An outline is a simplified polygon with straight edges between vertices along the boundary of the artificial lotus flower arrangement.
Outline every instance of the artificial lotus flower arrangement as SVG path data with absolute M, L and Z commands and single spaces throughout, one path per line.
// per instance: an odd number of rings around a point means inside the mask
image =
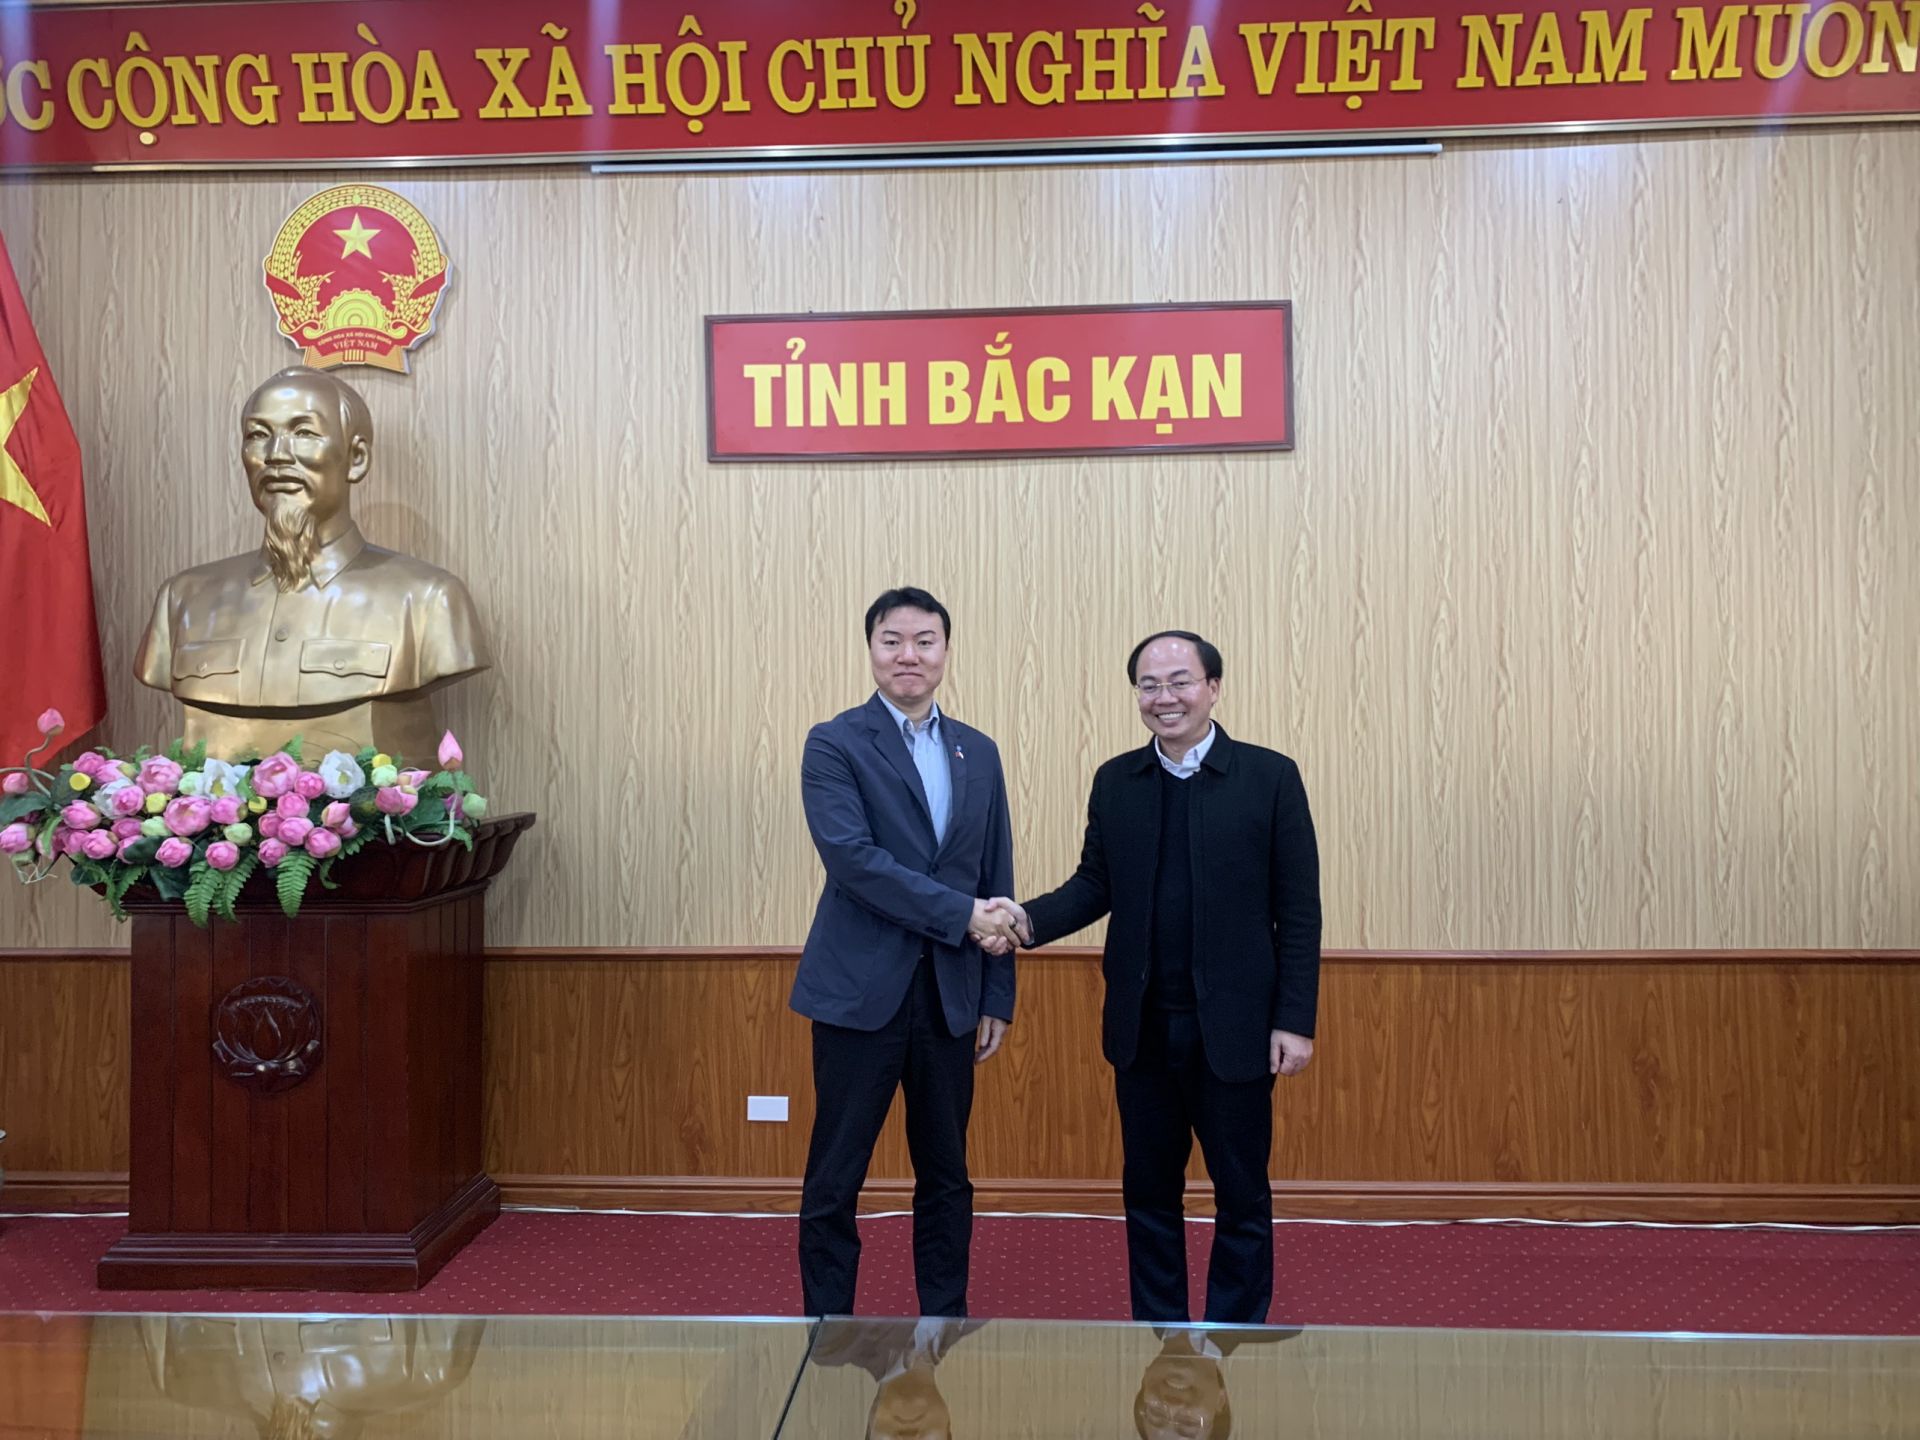
M 125 760 L 104 749 L 88 750 L 53 772 L 32 765 L 65 726 L 59 711 L 48 709 L 37 721 L 43 739 L 21 766 L 0 771 L 0 848 L 28 884 L 48 877 L 64 855 L 75 884 L 100 888 L 116 918 L 125 918 L 123 898 L 143 881 L 165 899 L 182 901 L 195 924 L 205 925 L 213 913 L 232 920 L 239 892 L 257 869 L 272 871 L 281 908 L 296 916 L 310 881 L 331 887 L 330 869 L 369 843 L 473 846 L 469 823 L 483 819 L 488 805 L 463 771 L 463 752 L 450 732 L 440 741 L 437 771 L 403 768 L 398 760 L 367 747 L 356 754 L 331 750 L 309 769 L 298 739 L 260 760 L 223 761 L 178 740 L 160 755 L 143 748 Z

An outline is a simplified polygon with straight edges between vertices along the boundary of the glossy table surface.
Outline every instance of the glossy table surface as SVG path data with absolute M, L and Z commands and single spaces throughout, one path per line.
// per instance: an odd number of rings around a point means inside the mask
M 848 1437 L 1062 1440 L 1099 1437 L 1526 1437 L 1864 1437 L 1920 1435 L 1920 1339 L 1636 1335 L 1424 1330 L 1175 1328 L 1026 1321 L 774 1320 L 173 1314 L 85 1316 L 0 1315 L 0 1440 L 22 1437 L 219 1437 L 492 1440 L 606 1436 L 629 1440 L 843 1440 Z

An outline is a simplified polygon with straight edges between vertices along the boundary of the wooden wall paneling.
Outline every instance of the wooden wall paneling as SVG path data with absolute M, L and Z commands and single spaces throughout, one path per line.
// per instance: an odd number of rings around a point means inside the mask
M 0 1128 L 8 1132 L 0 1157 L 12 1185 L 24 1174 L 51 1172 L 72 1176 L 117 1171 L 123 1181 L 128 1162 L 127 1118 L 130 1059 L 131 978 L 125 952 L 48 952 L 0 954 Z
M 408 376 L 355 372 L 378 423 L 375 469 L 355 499 L 369 537 L 462 572 L 495 644 L 495 669 L 446 693 L 446 715 L 497 805 L 541 809 L 543 826 L 488 901 L 499 944 L 709 947 L 798 943 L 820 882 L 798 804 L 797 761 L 807 726 L 865 697 L 859 614 L 885 584 L 924 581 L 957 617 L 948 707 L 1002 740 L 1023 889 L 1057 883 L 1074 863 L 1093 767 L 1139 737 L 1120 663 L 1139 634 L 1168 623 L 1200 627 L 1225 649 L 1224 724 L 1300 759 L 1322 832 L 1328 943 L 1374 949 L 1903 947 L 1919 939 L 1920 797 L 1906 772 L 1920 748 L 1920 485 L 1920 248 L 1920 126 L 1829 126 L 1788 131 L 1454 143 L 1440 157 L 748 176 L 592 176 L 570 167 L 386 174 L 439 228 L 454 267 L 442 321 Z M 700 322 L 705 313 L 1266 298 L 1295 302 L 1301 442 L 1291 454 L 716 467 L 703 460 Z M 271 235 L 304 197 L 353 173 L 45 177 L 0 185 L 0 222 L 82 443 L 111 708 L 105 739 L 126 750 L 174 732 L 175 709 L 128 672 L 155 589 L 174 570 L 250 545 L 259 531 L 236 466 L 236 406 L 259 377 L 292 360 L 258 280 Z M 0 944 L 121 944 L 89 895 L 0 885 Z M 616 795 L 618 823 L 584 798 Z
M 1920 954 L 1906 953 L 1343 954 L 1327 958 L 1317 1059 L 1306 1075 L 1278 1087 L 1274 1179 L 1281 1208 L 1300 1213 L 1485 1214 L 1511 1204 L 1529 1212 L 1861 1219 L 1920 1211 Z M 812 1118 L 808 1025 L 786 1009 L 793 951 L 585 952 L 497 950 L 486 963 L 484 1161 L 513 1202 L 791 1207 Z M 1062 949 L 1022 960 L 1019 1013 L 1009 1042 L 980 1075 L 970 1149 L 984 1207 L 1111 1209 L 1121 1157 L 1108 1068 L 1099 1053 L 1100 978 L 1094 953 Z M 49 1196 L 124 1166 L 125 1139 L 96 1123 L 54 1143 L 74 1116 L 65 1099 L 125 1077 L 125 1031 L 92 1068 L 68 1062 L 58 1091 L 14 1084 L 0 1097 L 18 1152 L 41 1160 L 29 1190 Z M 59 976 L 110 977 L 117 967 L 109 955 L 42 962 L 5 957 L 0 974 L 22 1007 L 0 1013 L 4 1038 L 72 1028 Z M 897 1104 L 875 1156 L 868 1196 L 877 1205 L 902 1201 L 910 1174 Z M 748 1094 L 788 1095 L 787 1124 L 748 1123 Z M 330 1056 L 331 1083 L 352 1084 L 352 1054 Z

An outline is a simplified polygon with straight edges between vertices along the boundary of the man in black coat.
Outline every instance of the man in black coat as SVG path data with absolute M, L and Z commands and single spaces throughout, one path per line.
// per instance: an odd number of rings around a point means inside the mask
M 1189 1311 L 1182 1203 L 1187 1162 L 1197 1135 L 1215 1188 L 1216 1218 L 1204 1318 L 1222 1324 L 1264 1324 L 1273 1294 L 1271 1159 L 1273 1079 L 1302 1071 L 1313 1053 L 1321 925 L 1317 847 L 1307 799 L 1295 761 L 1275 751 L 1233 740 L 1210 717 L 1222 686 L 1219 650 L 1191 631 L 1151 635 L 1135 648 L 1126 666 L 1151 743 L 1102 764 L 1094 777 L 1081 863 L 1065 885 L 1022 906 L 1025 943 L 1045 945 L 1111 914 L 1104 959 L 1103 1049 L 1113 1067 L 1124 1149 L 1123 1183 L 1133 1316 L 1142 1321 L 1186 1321 Z

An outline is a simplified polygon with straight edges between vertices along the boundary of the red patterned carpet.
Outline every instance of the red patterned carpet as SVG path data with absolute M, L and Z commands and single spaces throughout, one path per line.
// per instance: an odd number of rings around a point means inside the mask
M 1282 1224 L 1276 1228 L 1276 1322 L 1322 1325 L 1920 1335 L 1920 1231 L 1654 1229 L 1468 1224 L 1393 1226 Z M 793 1219 L 518 1212 L 504 1214 L 421 1292 L 388 1296 L 255 1292 L 102 1292 L 93 1285 L 93 1264 L 125 1226 L 120 1217 L 0 1220 L 0 1311 L 254 1310 L 665 1315 L 792 1315 L 798 1306 Z M 1114 1220 L 989 1216 L 977 1221 L 971 1298 L 975 1315 L 1051 1319 L 1125 1319 L 1124 1228 Z M 913 1313 L 909 1220 L 891 1216 L 865 1219 L 860 1309 L 873 1314 Z M 1212 1228 L 1197 1223 L 1188 1228 L 1197 1297 Z

